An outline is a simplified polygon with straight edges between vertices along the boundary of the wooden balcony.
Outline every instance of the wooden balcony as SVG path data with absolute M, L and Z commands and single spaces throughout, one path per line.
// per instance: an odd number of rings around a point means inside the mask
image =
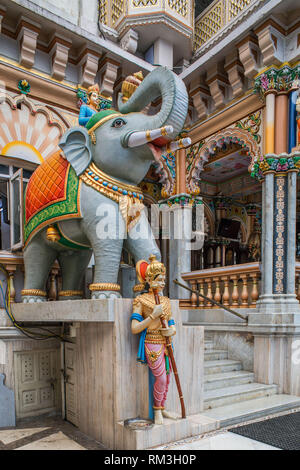
M 254 262 L 244 264 L 227 266 L 209 269 L 194 271 L 182 274 L 182 279 L 188 282 L 193 290 L 198 290 L 207 297 L 221 303 L 225 306 L 235 308 L 255 308 L 260 292 L 260 281 L 261 277 L 260 268 L 260 263 Z M 196 292 L 191 294 L 189 299 L 179 301 L 182 308 L 217 308 L 213 303 L 205 300 L 199 296 L 199 302 Z M 300 262 L 296 262 L 296 285 L 295 290 L 299 301 L 300 299 Z

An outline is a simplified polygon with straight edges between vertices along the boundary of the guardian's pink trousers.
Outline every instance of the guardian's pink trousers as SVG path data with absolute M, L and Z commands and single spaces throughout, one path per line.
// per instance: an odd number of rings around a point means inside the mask
M 150 368 L 155 378 L 153 393 L 154 405 L 156 407 L 164 407 L 165 402 L 167 397 L 168 388 L 170 380 L 170 374 L 166 374 L 165 357 L 165 350 L 167 346 L 163 345 L 162 351 L 158 358 L 153 364 L 148 357 L 147 350 L 145 353 L 148 365 Z M 149 351 L 159 351 L 162 345 L 161 344 L 145 343 Z M 171 370 L 171 363 L 170 365 L 170 372 Z

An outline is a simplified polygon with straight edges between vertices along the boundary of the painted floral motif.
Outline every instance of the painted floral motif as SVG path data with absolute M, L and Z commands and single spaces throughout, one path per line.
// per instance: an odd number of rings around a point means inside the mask
M 279 172 L 286 172 L 289 170 L 300 170 L 300 156 L 299 152 L 294 154 L 284 154 L 285 156 L 274 157 L 266 155 L 261 157 L 259 161 L 255 162 L 252 168 L 251 176 L 259 180 L 263 179 L 265 173 L 270 171 Z
M 203 204 L 202 199 L 196 196 L 192 196 L 187 194 L 183 194 L 175 197 L 170 197 L 170 198 L 160 202 L 160 205 L 166 204 L 170 207 L 174 206 L 175 205 L 180 205 L 181 207 L 189 205 L 192 206 L 199 205 Z
M 258 144 L 261 142 L 261 137 L 259 134 L 261 123 L 261 112 L 260 110 L 248 116 L 246 119 L 236 122 L 235 126 L 241 129 L 243 129 L 249 132 L 253 137 Z
M 164 160 L 166 164 L 169 169 L 172 176 L 174 179 L 176 176 L 176 160 L 175 153 L 172 153 L 172 152 L 165 155 L 161 155 Z
M 21 93 L 26 95 L 30 93 L 31 87 L 29 83 L 26 79 L 25 79 L 18 81 L 18 88 L 21 92 Z
M 203 141 L 202 139 L 200 142 L 196 144 L 191 146 L 188 150 L 187 154 L 186 155 L 186 171 L 189 172 L 192 166 L 192 165 L 196 158 L 200 150 L 205 143 L 204 139 Z
M 263 95 L 267 92 L 273 90 L 278 91 L 276 92 L 288 91 L 295 88 L 295 89 L 299 87 L 300 75 L 300 64 L 294 67 L 287 64 L 282 68 L 271 67 L 271 68 L 264 72 L 255 79 L 255 83 L 254 90 L 261 95 Z

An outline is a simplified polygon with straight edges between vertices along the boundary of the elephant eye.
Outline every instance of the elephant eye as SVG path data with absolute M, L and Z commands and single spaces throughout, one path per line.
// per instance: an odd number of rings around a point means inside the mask
M 117 119 L 113 122 L 112 127 L 118 128 L 122 127 L 127 123 L 122 119 Z

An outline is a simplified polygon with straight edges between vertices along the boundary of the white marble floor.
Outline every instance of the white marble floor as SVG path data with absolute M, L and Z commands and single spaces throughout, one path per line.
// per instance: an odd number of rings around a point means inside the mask
M 155 450 L 280 450 L 271 446 L 248 438 L 231 432 L 223 431 L 209 436 L 198 439 L 172 443 L 166 446 L 156 447 Z
M 25 420 L 14 428 L 0 429 L 0 451 L 3 450 L 104 450 L 104 446 L 80 432 L 76 427 L 58 417 L 38 417 L 31 420 Z
M 19 425 L 15 428 L 9 428 L 0 430 L 0 450 L 93 450 L 104 450 L 103 446 L 90 438 L 79 432 L 74 426 L 58 418 L 48 419 L 41 418 L 27 423 L 24 425 Z M 277 450 L 276 448 L 268 445 L 239 435 L 225 430 L 212 432 L 201 437 L 190 438 L 183 441 L 174 442 L 166 445 L 157 447 L 153 450 L 237 450 Z

